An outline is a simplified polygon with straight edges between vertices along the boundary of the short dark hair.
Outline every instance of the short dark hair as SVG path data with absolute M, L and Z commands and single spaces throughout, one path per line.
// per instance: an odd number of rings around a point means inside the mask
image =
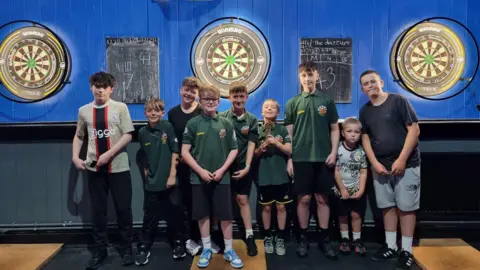
M 230 84 L 229 89 L 229 95 L 231 95 L 239 93 L 243 93 L 248 94 L 247 85 L 242 82 L 234 82 Z
M 185 77 L 182 83 L 182 87 L 187 86 L 185 87 L 190 87 L 198 90 L 200 88 L 201 84 L 200 80 L 198 78 L 194 77 Z
M 318 71 L 317 66 L 313 61 L 304 61 L 299 65 L 298 70 L 299 73 L 304 71 L 307 72 L 311 72 Z
M 115 80 L 114 76 L 108 73 L 102 71 L 91 75 L 89 79 L 90 85 L 99 88 L 105 88 L 110 87 L 114 88 L 116 84 L 116 80 Z
M 377 71 L 372 69 L 367 69 L 369 70 L 365 70 L 364 73 L 363 71 L 359 78 L 360 83 L 361 85 L 361 78 L 364 76 L 371 74 L 376 74 L 379 78 L 380 76 L 380 75 Z
M 165 106 L 164 101 L 158 98 L 154 97 L 152 97 L 144 104 L 145 111 L 147 111 L 151 109 L 159 111 L 164 111 Z

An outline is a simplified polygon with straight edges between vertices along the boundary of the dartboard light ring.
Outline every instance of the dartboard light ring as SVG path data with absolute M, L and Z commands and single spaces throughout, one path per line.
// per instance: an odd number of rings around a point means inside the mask
M 465 68 L 465 49 L 460 39 L 453 30 L 442 24 L 430 22 L 423 22 L 410 29 L 406 34 L 402 33 L 396 40 L 391 53 L 390 64 L 392 72 L 396 80 L 400 80 L 400 84 L 403 88 L 408 89 L 422 96 L 435 96 L 443 93 L 452 88 L 462 75 Z M 405 35 L 400 45 L 400 38 Z
M 231 83 L 240 81 L 246 84 L 249 93 L 253 92 L 262 84 L 266 77 L 269 70 L 270 59 L 268 43 L 258 34 L 248 27 L 242 24 L 238 24 L 230 22 L 217 25 L 204 33 L 194 44 L 192 50 L 191 59 L 193 71 L 198 78 L 204 83 L 214 85 L 220 89 L 221 97 L 228 97 L 228 88 Z
M 65 75 L 69 73 L 69 59 L 65 59 L 67 55 L 63 43 L 56 38 L 54 34 L 42 27 L 22 27 L 13 32 L 6 37 L 0 46 L 0 80 L 7 90 L 19 98 L 32 101 L 44 99 L 53 93 L 64 83 Z

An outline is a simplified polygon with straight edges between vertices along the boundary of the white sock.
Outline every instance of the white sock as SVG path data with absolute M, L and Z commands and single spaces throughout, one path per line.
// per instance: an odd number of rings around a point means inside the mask
M 246 238 L 250 237 L 248 236 L 253 236 L 253 229 L 246 229 Z
M 352 232 L 353 238 L 354 241 L 361 238 L 361 232 Z
M 409 252 L 410 253 L 412 253 L 412 247 L 413 237 L 403 236 L 402 234 L 402 239 L 401 241 L 402 245 L 402 249 Z
M 202 238 L 202 242 L 204 250 L 205 249 L 211 249 L 211 238 L 209 235 L 208 237 Z
M 349 235 L 348 231 L 340 231 L 341 235 L 341 238 L 344 239 L 344 238 L 349 239 Z
M 393 250 L 397 250 L 398 248 L 396 242 L 396 240 L 397 232 L 393 232 L 385 231 L 386 241 L 387 244 L 389 248 Z
M 225 246 L 225 250 L 223 251 L 227 251 L 231 249 L 232 249 L 232 239 L 224 239 Z

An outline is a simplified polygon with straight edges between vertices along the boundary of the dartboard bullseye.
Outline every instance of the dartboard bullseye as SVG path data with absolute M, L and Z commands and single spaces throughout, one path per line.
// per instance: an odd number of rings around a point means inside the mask
M 20 98 L 28 100 L 38 100 L 46 97 L 56 90 L 62 84 L 65 77 L 65 73 L 69 73 L 69 59 L 64 58 L 66 54 L 63 44 L 49 31 L 43 28 L 37 27 L 24 27 L 15 31 L 6 37 L 0 46 L 0 79 L 3 85 L 14 95 Z
M 216 26 L 209 30 L 194 43 L 195 47 L 191 56 L 195 75 L 203 82 L 217 86 L 221 90 L 221 94 L 224 98 L 228 96 L 228 87 L 232 82 L 241 81 L 247 85 L 247 89 L 251 92 L 257 89 L 265 79 L 269 68 L 270 60 L 268 45 L 262 38 L 249 28 L 243 25 L 231 23 Z
M 395 79 L 400 80 L 402 87 L 413 91 L 420 95 L 427 96 L 432 96 L 441 94 L 450 89 L 460 79 L 465 67 L 465 50 L 463 45 L 458 36 L 449 28 L 444 25 L 437 23 L 428 22 L 419 24 L 407 33 L 402 33 L 395 43 L 392 50 L 390 65 Z M 401 44 L 399 44 L 400 38 L 405 35 Z

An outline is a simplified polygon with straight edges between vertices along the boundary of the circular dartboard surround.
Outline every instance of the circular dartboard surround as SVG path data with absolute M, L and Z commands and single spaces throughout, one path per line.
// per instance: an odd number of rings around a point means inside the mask
M 17 97 L 26 100 L 34 101 L 44 99 L 56 91 L 63 83 L 70 69 L 70 60 L 64 45 L 52 32 L 42 27 L 29 26 L 17 29 L 6 37 L 0 45 L 0 80 L 7 90 Z
M 391 68 L 394 78 L 399 81 L 402 87 L 422 96 L 434 96 L 442 94 L 452 88 L 461 77 L 465 68 L 465 49 L 463 44 L 457 34 L 451 29 L 443 24 L 432 22 L 422 22 L 406 32 L 402 33 L 395 42 L 391 52 L 390 63 Z
M 261 33 L 246 25 L 230 22 L 210 26 L 205 32 L 198 36 L 194 43 L 192 48 L 191 61 L 194 74 L 204 83 L 214 85 L 219 88 L 222 97 L 228 97 L 228 88 L 231 83 L 240 81 L 246 84 L 249 93 L 255 91 L 264 81 L 268 73 L 270 65 L 270 51 L 268 43 Z

